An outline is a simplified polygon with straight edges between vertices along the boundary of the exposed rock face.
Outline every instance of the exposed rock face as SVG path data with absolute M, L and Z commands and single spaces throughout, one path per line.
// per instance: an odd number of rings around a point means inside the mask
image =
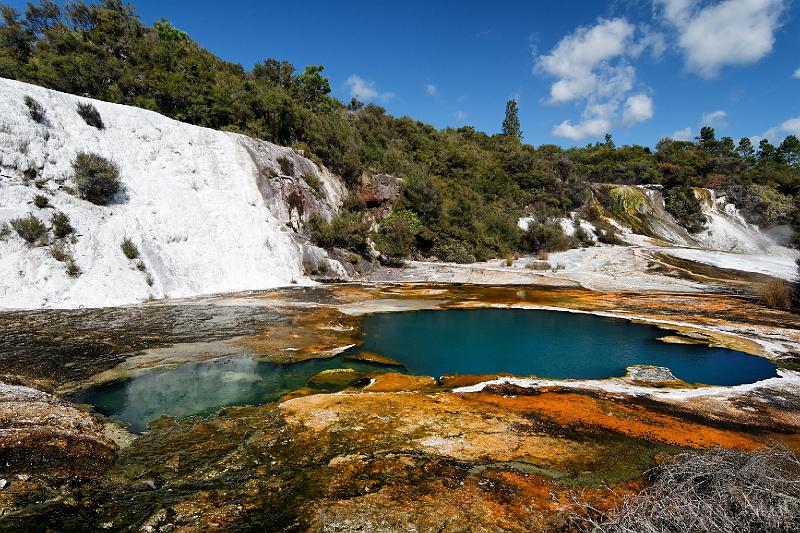
M 376 174 L 371 176 L 367 182 L 362 188 L 362 195 L 367 206 L 378 221 L 382 220 L 391 210 L 392 206 L 399 197 L 401 179 L 388 174 Z
M 293 150 L 236 134 L 192 126 L 143 109 L 91 100 L 106 125 L 102 131 L 86 124 L 77 112 L 76 105 L 88 99 L 0 78 L 0 225 L 31 212 L 47 225 L 56 210 L 67 214 L 75 231 L 75 243 L 66 238 L 62 243 L 83 273 L 78 277 L 67 276 L 65 265 L 51 256 L 51 246 L 31 246 L 13 233 L 0 242 L 0 307 L 36 308 L 121 305 L 148 299 L 267 288 L 305 281 L 302 256 L 307 245 L 303 225 L 312 211 L 329 219 L 341 204 L 345 189 L 340 180 Z M 95 153 L 118 164 L 123 189 L 109 206 L 98 206 L 75 196 L 72 163 L 79 152 Z M 37 124 L 30 116 L 23 97 L 34 97 L 45 109 L 48 125 Z M 138 247 L 140 257 L 134 262 L 123 255 L 119 246 L 126 236 Z M 34 195 L 45 195 L 52 207 L 38 209 L 31 204 Z M 136 267 L 140 259 L 144 272 Z

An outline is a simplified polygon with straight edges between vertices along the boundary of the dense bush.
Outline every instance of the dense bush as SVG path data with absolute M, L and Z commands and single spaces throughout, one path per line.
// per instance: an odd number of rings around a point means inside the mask
M 59 211 L 53 214 L 51 218 L 51 223 L 54 236 L 58 238 L 63 238 L 72 233 L 74 229 L 71 225 L 69 217 L 64 213 Z
M 43 125 L 48 125 L 48 121 L 46 115 L 46 113 L 42 105 L 36 100 L 27 95 L 24 98 L 24 103 L 28 108 L 30 117 L 36 122 Z
M 388 217 L 382 224 L 376 241 L 378 249 L 388 257 L 390 261 L 398 262 L 406 258 L 412 253 L 415 241 L 415 231 L 408 219 L 401 216 Z
M 363 254 L 367 252 L 369 233 L 369 225 L 363 221 L 362 216 L 358 213 L 343 211 L 329 222 L 317 214 L 310 214 L 308 225 L 312 241 L 322 248 L 329 249 L 336 247 L 353 250 Z
M 523 248 L 527 251 L 532 252 L 537 252 L 541 251 L 552 252 L 567 250 L 574 244 L 572 239 L 566 235 L 560 223 L 556 221 L 549 220 L 539 221 L 534 220 L 530 222 L 527 229 L 524 233 L 522 241 Z
M 81 197 L 97 205 L 105 205 L 110 203 L 121 187 L 118 168 L 115 163 L 97 154 L 81 152 L 77 154 L 76 158 L 73 163 L 74 177 L 76 188 Z
M 32 243 L 45 236 L 47 231 L 45 224 L 33 214 L 29 214 L 28 216 L 10 220 L 11 225 L 20 237 L 26 241 Z
M 105 127 L 99 112 L 93 104 L 88 102 L 86 103 L 77 103 L 77 112 L 87 124 L 101 130 Z
M 697 197 L 693 189 L 687 186 L 680 186 L 669 189 L 665 192 L 664 197 L 665 209 L 674 217 L 677 222 L 691 233 L 698 233 L 704 229 L 706 222 L 706 218 L 702 211 L 701 201 Z
M 467 251 L 466 247 L 460 242 L 453 240 L 440 242 L 434 246 L 431 252 L 435 257 L 442 261 L 464 264 L 472 263 L 476 261 L 476 257 Z
M 122 242 L 120 246 L 123 253 L 127 258 L 132 260 L 139 257 L 139 252 L 138 247 L 134 244 L 130 238 L 125 237 Z

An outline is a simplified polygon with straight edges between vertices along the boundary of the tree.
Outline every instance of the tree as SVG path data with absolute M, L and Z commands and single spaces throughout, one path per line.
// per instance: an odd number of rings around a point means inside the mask
M 604 137 L 604 145 L 609 148 L 614 149 L 615 147 L 612 136 L 610 133 L 606 133 Z
M 323 98 L 332 91 L 331 90 L 328 78 L 322 75 L 324 65 L 309 65 L 302 74 L 297 77 L 297 89 L 299 94 L 304 101 L 313 106 L 322 102 Z
M 739 142 L 736 151 L 738 155 L 747 160 L 751 162 L 755 160 L 756 153 L 754 148 L 750 139 L 746 137 L 742 137 Z
M 795 135 L 789 135 L 783 141 L 778 149 L 779 157 L 786 163 L 790 165 L 796 165 L 800 164 L 800 139 Z
M 776 161 L 777 155 L 777 151 L 775 147 L 766 139 L 762 139 L 759 144 L 758 157 L 759 162 L 764 163 L 771 163 Z
M 516 100 L 511 99 L 506 103 L 505 117 L 502 124 L 502 131 L 504 135 L 512 137 L 518 141 L 521 141 L 522 135 L 518 113 L 518 106 Z
M 713 149 L 716 144 L 715 129 L 709 126 L 703 126 L 700 131 L 699 135 L 696 139 L 700 145 L 702 147 L 707 150 Z
M 287 61 L 280 61 L 270 58 L 260 63 L 255 65 L 253 69 L 253 75 L 255 79 L 264 81 L 273 86 L 288 90 L 293 86 L 295 67 Z
M 725 136 L 720 139 L 719 145 L 724 155 L 731 155 L 735 153 L 735 146 L 734 141 L 730 136 Z

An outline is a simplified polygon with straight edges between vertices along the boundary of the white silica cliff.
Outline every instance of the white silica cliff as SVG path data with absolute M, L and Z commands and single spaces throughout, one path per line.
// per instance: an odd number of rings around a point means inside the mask
M 292 149 L 234 134 L 185 124 L 151 111 L 74 96 L 15 81 L 0 78 L 0 308 L 68 307 L 122 305 L 151 298 L 184 297 L 221 292 L 263 289 L 295 283 L 310 283 L 304 276 L 304 259 L 311 252 L 314 261 L 329 261 L 334 271 L 338 266 L 306 241 L 302 225 L 312 211 L 329 219 L 340 206 L 346 189 L 339 179 Z M 118 166 L 123 187 L 108 205 L 96 205 L 75 195 L 73 163 L 79 152 L 101 155 Z M 46 235 L 34 243 L 25 242 L 10 225 L 11 221 L 32 214 L 49 227 Z M 68 216 L 75 233 L 57 240 L 51 227 L 52 215 L 60 211 Z M 105 126 L 102 130 L 87 124 L 78 112 L 77 104 L 89 102 L 97 109 Z M 46 113 L 42 124 L 32 118 L 25 96 L 35 99 Z M 129 259 L 120 246 L 128 238 L 138 251 L 138 258 Z M 69 273 L 63 255 L 53 251 L 66 253 L 81 274 Z M 37 194 L 47 198 L 47 208 L 33 204 Z

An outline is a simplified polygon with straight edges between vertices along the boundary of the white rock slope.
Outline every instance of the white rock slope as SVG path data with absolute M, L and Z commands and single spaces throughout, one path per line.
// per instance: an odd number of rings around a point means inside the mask
M 306 280 L 303 276 L 303 256 L 311 251 L 319 259 L 321 251 L 312 249 L 296 230 L 312 210 L 328 217 L 339 208 L 345 188 L 337 178 L 292 150 L 239 135 L 184 124 L 147 110 L 92 100 L 106 126 L 103 131 L 87 125 L 77 112 L 76 103 L 91 100 L 0 78 L 0 226 L 30 212 L 48 224 L 56 209 L 67 214 L 76 230 L 74 243 L 65 242 L 83 274 L 75 278 L 67 276 L 64 264 L 51 257 L 52 246 L 26 244 L 13 230 L 0 241 L 0 308 L 104 306 L 126 304 L 150 298 L 183 297 L 218 292 L 268 288 Z M 110 206 L 96 206 L 69 193 L 74 157 L 81 151 L 99 154 L 118 163 L 125 191 Z M 28 94 L 44 106 L 49 126 L 34 123 L 23 100 Z M 125 236 L 137 244 L 146 273 L 124 256 L 119 246 Z M 46 195 L 53 208 L 37 209 L 31 202 L 36 193 Z M 278 157 L 286 157 L 294 163 L 293 176 L 282 175 Z M 24 171 L 35 168 L 39 183 L 25 183 Z M 288 209 L 292 199 L 302 198 L 303 213 Z M 304 176 L 318 183 L 318 192 L 311 189 Z

